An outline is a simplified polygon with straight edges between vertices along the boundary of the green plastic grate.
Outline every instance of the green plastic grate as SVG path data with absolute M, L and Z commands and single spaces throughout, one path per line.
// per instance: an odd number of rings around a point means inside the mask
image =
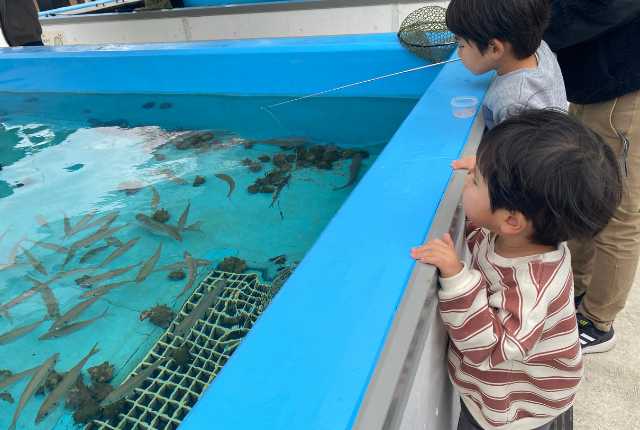
M 257 274 L 239 274 L 217 271 L 209 273 L 185 303 L 168 328 L 129 377 L 136 375 L 158 361 L 163 361 L 125 400 L 125 405 L 118 416 L 107 421 L 95 420 L 87 425 L 86 429 L 152 429 L 156 430 L 176 429 L 224 365 L 274 296 L 293 271 L 294 266 L 283 268 L 270 285 L 261 284 Z M 217 288 L 216 298 L 200 318 L 188 330 L 182 330 L 182 336 L 175 332 L 208 294 Z M 191 356 L 190 363 L 180 366 L 173 356 L 180 348 L 189 350 Z

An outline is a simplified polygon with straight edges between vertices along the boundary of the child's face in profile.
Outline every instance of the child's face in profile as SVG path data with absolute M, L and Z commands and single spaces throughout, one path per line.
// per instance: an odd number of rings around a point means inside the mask
M 462 199 L 465 213 L 467 217 L 474 225 L 487 228 L 493 231 L 496 223 L 495 214 L 491 209 L 489 191 L 482 175 L 478 172 L 477 168 L 472 168 L 468 173 L 465 182 Z
M 456 39 L 458 43 L 458 54 L 466 68 L 476 75 L 485 73 L 496 68 L 496 62 L 489 54 L 491 50 L 488 50 L 483 54 L 474 42 L 468 41 L 463 38 L 456 36 Z

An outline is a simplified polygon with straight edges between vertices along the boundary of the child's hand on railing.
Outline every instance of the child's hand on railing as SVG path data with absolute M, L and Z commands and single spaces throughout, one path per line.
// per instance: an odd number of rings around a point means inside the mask
M 476 156 L 466 156 L 454 161 L 451 164 L 452 168 L 456 170 L 467 170 L 471 171 L 475 169 L 476 161 Z
M 456 251 L 454 243 L 450 235 L 447 233 L 440 239 L 433 239 L 423 246 L 417 247 L 411 249 L 411 257 L 420 262 L 436 266 L 439 269 L 441 278 L 448 278 L 457 275 L 463 268 L 463 264 L 461 263 Z

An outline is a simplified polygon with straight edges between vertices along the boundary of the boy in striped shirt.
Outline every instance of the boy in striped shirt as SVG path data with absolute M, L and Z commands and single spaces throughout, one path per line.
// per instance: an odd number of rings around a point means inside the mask
M 440 271 L 440 312 L 450 338 L 448 361 L 450 378 L 461 396 L 462 411 L 457 429 L 489 429 L 512 430 L 549 429 L 554 419 L 572 407 L 582 373 L 582 359 L 573 296 L 573 281 L 569 251 L 565 242 L 569 239 L 595 236 L 607 223 L 621 199 L 621 180 L 615 155 L 596 134 L 563 113 L 549 110 L 529 111 L 508 119 L 485 134 L 478 148 L 476 164 L 469 169 L 462 200 L 468 221 L 466 245 L 470 254 L 470 262 L 465 264 L 460 261 L 450 236 L 433 240 L 411 251 L 412 257 L 421 262 L 435 265 Z

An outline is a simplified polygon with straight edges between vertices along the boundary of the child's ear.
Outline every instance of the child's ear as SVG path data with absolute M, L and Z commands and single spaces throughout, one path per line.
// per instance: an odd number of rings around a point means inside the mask
M 529 222 L 527 218 L 520 212 L 516 211 L 505 211 L 502 221 L 500 224 L 500 234 L 505 235 L 516 235 L 521 233 L 528 228 Z
M 488 53 L 492 56 L 497 58 L 502 57 L 505 52 L 506 48 L 505 43 L 499 40 L 494 38 L 489 40 L 488 49 Z

